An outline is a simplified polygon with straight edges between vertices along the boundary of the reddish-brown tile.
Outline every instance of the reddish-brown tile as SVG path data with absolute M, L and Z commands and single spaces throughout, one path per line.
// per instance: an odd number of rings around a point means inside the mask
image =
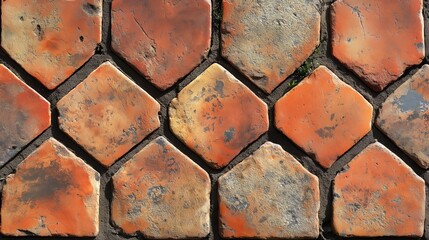
M 45 0 L 38 1 L 16 0 L 9 1 L 3 0 L 1 3 L 2 12 L 1 17 L 1 25 L 2 29 L 1 40 L 1 45 L 13 59 L 17 62 L 28 72 L 36 78 L 49 89 L 54 89 L 66 79 L 70 76 L 90 58 L 94 53 L 96 46 L 101 40 L 101 30 L 102 0 L 49 1 Z
M 225 69 L 221 66 L 217 64 L 213 64 L 187 86 L 179 93 L 177 98 L 173 99 L 170 105 L 169 112 L 171 129 L 176 136 L 190 148 L 206 160 L 205 161 L 214 168 L 220 168 L 226 166 L 242 149 L 255 140 L 262 134 L 268 130 L 268 120 L 267 105 Z
M 44 236 L 94 236 L 98 235 L 99 191 L 99 174 L 61 144 L 52 138 L 50 138 L 24 160 L 16 169 L 16 173 L 8 176 L 2 191 L 1 226 L 1 234 L 17 236 L 29 236 L 33 235 Z
M 251 155 L 218 179 L 219 191 L 220 230 L 223 237 L 228 238 L 302 238 L 316 238 L 319 233 L 319 226 L 318 213 L 320 205 L 319 200 L 319 185 L 318 178 L 309 172 L 297 161 L 279 145 L 267 142 Z
M 139 1 L 113 0 L 112 5 L 112 46 L 113 50 L 138 70 L 153 84 L 161 90 L 165 90 L 196 67 L 208 54 L 211 38 L 211 0 L 201 0 L 197 1 L 191 0 L 171 0 L 163 1 L 143 0 Z
M 283 96 L 275 105 L 275 126 L 294 142 L 314 158 L 319 164 L 325 168 L 329 168 L 335 161 L 365 135 L 370 131 L 371 125 L 373 108 L 362 96 L 351 87 L 343 82 L 333 73 L 328 68 L 321 66 L 315 70 L 297 86 Z
M 113 184 L 112 219 L 115 225 L 121 228 L 125 233 L 130 234 L 142 233 L 145 237 L 159 239 L 170 239 L 200 237 L 204 237 L 209 234 L 210 226 L 210 179 L 208 174 L 190 159 L 162 137 L 158 137 L 144 148 L 125 164 L 121 168 L 113 177 Z
M 375 1 L 371 0 L 339 0 L 332 4 L 331 11 L 332 21 L 332 43 L 333 55 L 359 76 L 369 87 L 375 91 L 382 91 L 387 85 L 401 76 L 406 68 L 412 65 L 419 64 L 422 60 L 425 54 L 422 8 L 423 8 L 422 0 L 379 0 Z
M 376 123 L 378 128 L 380 129 L 423 168 L 429 168 L 429 91 L 429 65 L 424 65 L 421 69 L 391 94 L 382 105 Z
M 0 121 L 0 167 L 14 156 L 25 146 L 51 125 L 50 104 L 36 92 L 24 83 L 5 66 L 0 64 L 0 110 L 1 114 Z
M 127 152 L 149 134 L 160 126 L 158 114 L 160 106 L 153 98 L 129 79 L 109 62 L 105 62 L 90 74 L 83 82 L 78 85 L 57 103 L 59 114 L 59 120 L 60 128 L 71 137 L 102 164 L 107 167 L 113 164 L 116 160 Z
M 425 212 L 425 182 L 418 176 L 399 158 L 378 142 L 369 146 L 353 159 L 344 170 L 337 175 L 334 182 L 333 193 L 334 197 L 333 206 L 333 225 L 336 232 L 341 236 L 366 236 L 370 237 L 383 236 L 423 236 Z
M 232 0 L 223 0 L 222 39 L 222 55 L 228 60 L 254 83 L 265 92 L 270 93 L 302 64 L 310 55 L 319 43 L 320 21 L 320 15 L 318 11 L 318 5 L 316 0 L 309 0 L 305 1 L 299 0 L 277 1 L 266 0 L 260 1 Z

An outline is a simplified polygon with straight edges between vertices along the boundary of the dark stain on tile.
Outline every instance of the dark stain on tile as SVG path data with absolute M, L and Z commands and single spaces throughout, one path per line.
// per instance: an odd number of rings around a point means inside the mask
M 155 186 L 150 188 L 149 187 L 147 194 L 150 199 L 151 199 L 153 203 L 157 203 L 161 202 L 164 196 L 167 192 L 167 190 L 165 187 L 161 186 Z
M 249 205 L 247 200 L 245 196 L 240 195 L 236 195 L 234 196 L 227 196 L 227 200 L 229 204 L 227 205 L 230 207 L 235 211 L 241 211 L 247 209 Z
M 235 130 L 234 128 L 229 128 L 228 130 L 224 132 L 224 140 L 226 143 L 231 141 L 232 140 L 234 136 Z
M 421 94 L 416 91 L 412 89 L 411 89 L 407 91 L 407 94 L 403 95 L 398 99 L 396 99 L 392 102 L 403 112 L 412 111 L 422 111 L 420 112 L 427 111 L 429 108 L 429 101 L 426 101 Z
M 25 202 L 38 201 L 44 199 L 48 199 L 54 197 L 56 193 L 60 191 L 65 192 L 73 183 L 71 177 L 69 173 L 64 171 L 58 171 L 61 167 L 57 162 L 51 161 L 49 166 L 45 167 L 35 168 L 31 168 L 22 173 L 22 180 L 28 184 L 28 190 L 21 195 L 20 200 Z

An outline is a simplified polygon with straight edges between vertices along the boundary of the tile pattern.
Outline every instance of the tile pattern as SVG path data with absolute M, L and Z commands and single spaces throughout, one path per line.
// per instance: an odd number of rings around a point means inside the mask
M 0 210 L 0 238 L 87 237 L 95 240 L 140 238 L 149 239 L 337 239 L 347 237 L 413 237 L 429 240 L 429 231 L 425 225 L 428 158 L 429 101 L 428 72 L 423 23 L 428 21 L 429 5 L 422 0 L 304 0 L 257 0 L 167 0 L 163 1 L 87 0 L 62 1 L 46 0 L 1 0 L 0 101 L 0 184 L 2 191 Z

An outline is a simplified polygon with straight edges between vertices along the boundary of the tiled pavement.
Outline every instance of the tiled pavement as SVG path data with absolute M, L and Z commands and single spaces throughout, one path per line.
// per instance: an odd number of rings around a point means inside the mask
M 429 23 L 429 2 L 425 0 L 296 0 L 284 1 L 262 0 L 165 0 L 95 0 L 53 1 L 1 0 L 0 115 L 1 239 L 23 239 L 67 237 L 71 239 L 187 239 L 191 238 L 336 239 L 351 237 L 429 239 L 426 185 L 429 181 L 429 67 L 426 55 L 425 28 Z

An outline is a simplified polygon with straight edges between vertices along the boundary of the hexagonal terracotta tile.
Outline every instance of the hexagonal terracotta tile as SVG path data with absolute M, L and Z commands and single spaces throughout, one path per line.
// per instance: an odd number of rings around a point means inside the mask
M 418 176 L 399 158 L 378 142 L 369 146 L 353 159 L 344 170 L 337 175 L 334 182 L 333 193 L 334 197 L 333 206 L 333 225 L 336 232 L 341 236 L 366 236 L 370 237 L 383 236 L 423 236 L 425 212 L 425 182 Z
M 1 45 L 13 59 L 19 63 L 24 69 L 36 78 L 49 89 L 54 89 L 66 79 L 70 76 L 90 58 L 94 53 L 96 46 L 101 40 L 101 32 L 102 0 L 94 0 L 56 1 L 35 1 L 19 0 L 7 1 L 3 0 L 1 4 L 2 11 L 1 18 L 2 31 L 1 38 Z
M 16 169 L 16 173 L 8 176 L 2 191 L 1 226 L 1 234 L 17 236 L 94 236 L 98 235 L 99 205 L 99 174 L 61 144 L 51 137 L 24 160 Z
M 0 64 L 0 111 L 2 115 L 0 118 L 0 166 L 4 164 L 14 156 L 25 146 L 51 125 L 50 113 L 50 104 L 41 96 L 35 91 L 29 87 L 8 69 L 4 65 Z
M 169 108 L 170 124 L 171 129 L 176 136 L 190 148 L 206 160 L 205 161 L 214 168 L 220 168 L 226 166 L 242 149 L 255 140 L 262 134 L 268 130 L 268 120 L 267 105 L 225 69 L 217 64 L 213 64 L 182 90 L 178 95 L 178 97 L 172 100 Z
M 78 85 L 57 103 L 59 114 L 59 120 L 60 128 L 71 137 L 102 164 L 105 166 L 109 166 L 138 143 L 149 134 L 160 126 L 158 114 L 160 110 L 160 105 L 147 93 L 129 79 L 109 62 L 105 62 L 90 74 L 83 82 Z
M 378 128 L 384 132 L 391 139 L 423 168 L 429 168 L 429 146 L 428 142 L 429 138 L 429 65 L 424 65 L 421 69 L 391 94 L 382 105 L 376 123 Z
M 260 88 L 269 94 L 302 64 L 311 54 L 319 43 L 320 17 L 316 0 L 290 0 L 285 2 L 268 0 L 258 1 L 232 0 L 223 0 L 222 39 L 222 55 Z
M 324 168 L 329 168 L 337 159 L 349 149 L 359 140 L 370 131 L 371 126 L 373 107 L 362 96 L 351 87 L 340 80 L 337 76 L 324 66 L 320 66 L 315 70 L 298 85 L 282 97 L 275 105 L 275 126 L 294 142 L 309 154 Z
M 332 4 L 331 10 L 332 34 L 332 43 L 333 55 L 344 64 L 358 75 L 369 87 L 375 91 L 382 91 L 387 85 L 401 76 L 406 68 L 412 65 L 419 64 L 425 55 L 423 22 L 422 9 L 423 7 L 422 0 L 380 0 L 376 1 L 370 0 L 339 0 Z
M 319 188 L 318 178 L 309 172 L 297 161 L 279 145 L 267 142 L 251 155 L 236 166 L 230 171 L 219 178 L 219 203 L 221 236 L 228 238 L 302 238 L 316 238 L 319 233 L 318 211 L 320 206 L 319 199 Z
M 153 84 L 161 90 L 165 90 L 196 67 L 207 55 L 210 47 L 211 35 L 211 0 L 180 0 L 155 1 L 147 0 L 135 1 L 115 0 L 112 3 L 112 49 L 120 56 L 130 63 L 139 71 Z
M 125 164 L 121 168 L 113 177 L 114 188 L 112 206 L 112 219 L 115 225 L 119 226 L 125 233 L 130 234 L 141 233 L 146 237 L 158 239 L 170 239 L 200 237 L 204 237 L 209 234 L 210 226 L 210 179 L 208 174 L 190 159 L 162 137 L 158 137 L 144 148 Z

